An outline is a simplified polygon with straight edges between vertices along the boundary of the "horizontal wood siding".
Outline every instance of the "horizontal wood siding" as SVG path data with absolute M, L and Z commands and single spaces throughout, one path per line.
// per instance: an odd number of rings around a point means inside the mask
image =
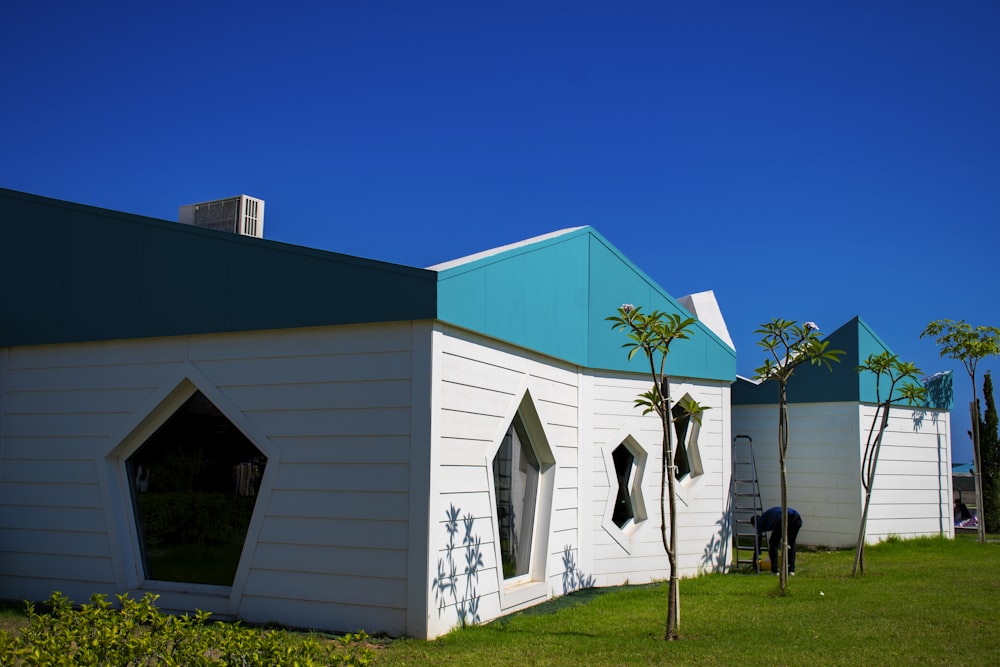
M 430 631 L 432 637 L 460 624 L 461 615 L 473 606 L 482 622 L 513 610 L 503 606 L 501 589 L 505 586 L 496 556 L 495 510 L 489 481 L 492 458 L 513 413 L 527 389 L 531 396 L 556 461 L 548 537 L 547 581 L 542 596 L 561 592 L 567 566 L 563 551 L 568 544 L 574 550 L 579 543 L 579 438 L 578 373 L 552 361 L 445 327 L 436 340 L 434 361 L 438 378 L 435 393 L 435 415 L 438 437 L 434 445 L 436 461 L 432 468 L 431 500 Z M 481 558 L 471 575 L 465 575 L 466 557 Z M 449 512 L 457 513 L 457 523 L 449 523 Z
M 318 627 L 404 633 L 409 535 L 413 328 L 410 324 L 383 324 L 8 349 L 0 383 L 2 405 L 0 487 L 0 598 L 44 598 L 55 589 L 113 593 L 136 561 L 131 537 L 110 532 L 108 517 L 119 511 L 106 506 L 105 498 L 127 498 L 121 488 L 112 493 L 102 490 L 98 468 L 124 431 L 170 389 L 185 367 L 195 369 L 194 384 L 205 383 L 266 443 L 271 455 L 251 531 L 254 542 L 235 584 L 231 610 L 248 620 Z M 172 604 L 183 606 L 184 596 L 169 590 Z
M 882 442 L 872 495 L 866 541 L 877 542 L 893 535 L 905 538 L 927 535 L 954 535 L 951 485 L 950 414 L 942 411 L 916 410 L 906 407 L 894 407 Z M 860 411 L 863 439 L 871 423 L 876 407 L 862 403 Z
M 588 525 L 593 532 L 593 573 L 599 585 L 648 582 L 669 577 L 669 569 L 661 538 L 660 491 L 662 456 L 662 431 L 659 418 L 652 414 L 643 416 L 634 403 L 636 397 L 649 389 L 649 381 L 638 377 L 623 378 L 603 374 L 592 377 L 593 426 L 588 459 L 594 471 L 591 487 L 591 501 L 586 504 Z M 685 381 L 671 383 L 671 395 L 676 399 L 686 394 L 710 408 L 704 415 L 697 443 L 704 470 L 703 475 L 678 485 L 678 563 L 682 576 L 692 576 L 704 571 L 725 570 L 730 559 L 727 500 L 731 466 L 729 456 L 729 386 L 711 381 Z M 614 527 L 609 528 L 609 494 L 617 492 L 617 485 L 610 482 L 615 473 L 607 468 L 603 449 L 613 450 L 620 444 L 623 433 L 631 436 L 648 454 L 642 486 L 647 519 L 630 528 L 627 538 L 613 537 Z M 622 546 L 622 538 L 629 548 Z
M 852 545 L 856 539 L 861 513 L 861 503 L 858 407 L 856 403 L 829 403 L 815 404 L 799 403 L 789 405 L 789 444 L 786 458 L 788 485 L 788 504 L 803 515 L 803 526 L 797 540 L 801 544 L 839 547 Z M 735 405 L 733 409 L 733 435 L 748 435 L 752 438 L 764 509 L 781 504 L 778 448 L 777 443 L 777 407 L 773 405 L 751 406 Z
M 801 544 L 846 548 L 856 544 L 865 495 L 860 480 L 861 462 L 875 406 L 855 403 L 790 404 L 789 409 L 790 439 L 787 458 L 789 504 L 803 514 L 803 527 L 798 538 Z M 935 411 L 915 412 L 908 408 L 893 408 L 879 459 L 867 538 L 872 543 L 892 534 L 904 536 L 949 533 L 951 511 L 950 488 L 950 449 L 947 412 Z M 777 407 L 772 405 L 733 406 L 733 433 L 752 436 L 764 507 L 780 505 L 779 469 L 777 443 Z
M 0 562 L 0 598 L 44 600 L 56 589 L 84 602 L 92 593 L 118 593 L 107 519 L 97 467 L 98 452 L 177 364 L 169 357 L 184 346 L 150 345 L 150 355 L 143 354 L 143 346 L 104 344 L 3 349 L 0 370 Z

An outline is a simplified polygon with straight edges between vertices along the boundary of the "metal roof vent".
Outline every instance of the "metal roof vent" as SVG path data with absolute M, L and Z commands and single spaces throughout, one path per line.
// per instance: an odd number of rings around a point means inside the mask
M 183 206 L 179 208 L 179 222 L 195 226 L 259 238 L 263 238 L 264 201 L 247 195 L 240 195 L 236 197 Z

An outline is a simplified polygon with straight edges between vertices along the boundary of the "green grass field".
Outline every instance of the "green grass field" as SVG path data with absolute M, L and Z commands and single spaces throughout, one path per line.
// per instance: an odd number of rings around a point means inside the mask
M 866 549 L 866 574 L 858 579 L 850 576 L 853 552 L 800 552 L 797 577 L 790 578 L 787 595 L 779 596 L 777 576 L 763 575 L 711 575 L 681 581 L 681 641 L 669 643 L 662 641 L 666 602 L 665 586 L 657 585 L 585 591 L 483 626 L 461 629 L 435 641 L 398 640 L 377 652 L 376 665 L 875 665 L 882 664 L 1000 665 L 1000 543 L 977 544 L 972 536 L 954 540 L 930 539 L 886 543 Z
M 787 595 L 779 595 L 777 578 L 768 574 L 710 575 L 681 581 L 681 640 L 670 643 L 662 641 L 666 601 L 665 586 L 655 585 L 585 590 L 481 626 L 462 629 L 431 642 L 407 639 L 364 642 L 373 649 L 375 666 L 418 665 L 570 665 L 577 667 L 596 665 L 1000 665 L 1000 538 L 983 545 L 965 534 L 953 541 L 940 538 L 890 542 L 866 549 L 867 575 L 851 578 L 853 551 L 799 553 L 798 575 L 790 579 Z M 0 608 L 0 629 L 16 634 L 26 623 L 22 605 Z

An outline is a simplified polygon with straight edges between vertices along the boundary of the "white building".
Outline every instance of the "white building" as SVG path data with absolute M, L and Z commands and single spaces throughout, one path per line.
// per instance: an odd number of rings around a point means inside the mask
M 462 622 L 482 622 L 585 586 L 647 582 L 668 576 L 659 534 L 660 422 L 635 410 L 632 400 L 650 384 L 639 360 L 629 363 L 606 319 L 623 301 L 671 312 L 688 312 L 591 228 L 566 230 L 425 270 L 319 251 L 0 190 L 0 271 L 9 287 L 0 332 L 0 599 L 43 599 L 56 589 L 81 602 L 96 593 L 155 592 L 168 610 L 204 609 L 257 622 L 434 637 Z M 679 484 L 682 573 L 725 570 L 729 556 L 730 386 L 735 377 L 735 356 L 712 296 L 703 293 L 687 303 L 709 316 L 670 354 L 675 396 L 689 395 L 712 409 L 685 431 L 686 473 Z
M 787 455 L 788 504 L 803 515 L 803 525 L 797 542 L 814 546 L 845 547 L 856 545 L 865 496 L 861 480 L 862 459 L 877 405 L 875 374 L 855 371 L 869 355 L 892 350 L 857 316 L 827 337 L 831 347 L 847 353 L 832 367 L 804 365 L 796 369 L 788 385 L 789 413 L 789 444 Z M 893 405 L 878 459 L 865 542 L 876 543 L 891 535 L 905 538 L 928 535 L 954 536 L 951 481 L 950 400 L 945 404 L 917 407 Z M 733 434 L 752 437 L 764 508 L 780 505 L 779 466 L 777 443 L 777 389 L 775 381 L 759 384 L 740 378 L 733 388 Z M 884 400 L 889 384 L 883 375 L 880 396 Z M 950 386 L 951 375 L 938 376 Z

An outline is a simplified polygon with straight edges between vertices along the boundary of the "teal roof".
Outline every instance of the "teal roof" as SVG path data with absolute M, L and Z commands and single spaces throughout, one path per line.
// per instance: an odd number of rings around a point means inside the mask
M 614 314 L 623 302 L 642 307 L 647 312 L 656 309 L 689 317 L 690 313 L 590 226 L 547 235 L 432 268 L 439 270 L 438 319 L 586 367 L 646 373 L 648 366 L 637 357 L 630 362 L 621 346 L 626 340 L 624 333 L 612 330 L 605 318 Z M 675 342 L 668 361 L 668 371 L 672 376 L 731 380 L 735 379 L 735 351 L 699 321 L 690 340 Z
M 823 365 L 805 364 L 795 369 L 787 387 L 789 403 L 851 402 L 877 403 L 879 394 L 884 399 L 890 381 L 884 374 L 878 388 L 875 374 L 869 371 L 858 373 L 856 369 L 869 356 L 887 351 L 893 353 L 889 347 L 864 320 L 856 316 L 829 335 L 824 338 L 831 348 L 845 351 L 839 363 L 833 363 L 830 371 Z M 761 404 L 776 404 L 778 400 L 776 383 L 772 381 L 756 384 L 741 377 L 732 387 L 732 401 L 734 405 Z M 933 407 L 951 408 L 950 405 L 933 405 Z
M 551 234 L 429 269 L 420 269 L 284 244 L 0 189 L 0 275 L 6 288 L 0 330 L 0 347 L 376 322 L 436 319 L 588 368 L 647 372 L 640 359 L 627 362 L 624 333 L 612 331 L 605 319 L 624 303 L 691 316 L 682 306 L 589 226 Z M 675 342 L 668 365 L 671 375 L 731 381 L 735 378 L 735 351 L 699 321 L 690 340 Z
M 0 346 L 39 344 L 434 318 L 436 311 L 436 277 L 434 272 L 205 229 L 0 189 L 0 278 L 4 287 L 3 315 L 0 319 Z

